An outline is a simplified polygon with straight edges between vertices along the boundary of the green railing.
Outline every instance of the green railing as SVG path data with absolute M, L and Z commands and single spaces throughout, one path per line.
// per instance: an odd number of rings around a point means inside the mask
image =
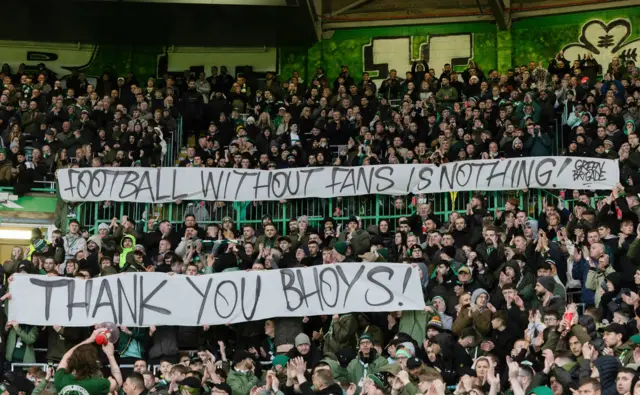
M 163 167 L 173 167 L 180 154 L 180 148 L 182 143 L 183 123 L 182 117 L 178 117 L 177 122 L 177 127 L 176 131 L 172 134 L 168 136 L 164 135 L 163 138 L 167 144 L 167 148 L 163 160 Z
M 444 221 L 452 211 L 464 212 L 471 199 L 471 191 L 458 193 L 442 193 L 425 196 L 406 196 L 396 197 L 384 195 L 373 195 L 324 199 L 312 198 L 283 201 L 219 202 L 206 201 L 163 204 L 139 203 L 134 202 L 107 204 L 96 202 L 89 202 L 76 205 L 74 218 L 91 231 L 95 230 L 100 223 L 110 223 L 113 217 L 120 219 L 124 214 L 137 221 L 144 221 L 145 230 L 149 219 L 170 221 L 175 227 L 182 223 L 186 214 L 194 214 L 198 224 L 221 223 L 224 217 L 231 217 L 236 224 L 250 224 L 256 226 L 261 224 L 263 216 L 268 215 L 272 217 L 274 223 L 282 234 L 288 234 L 288 220 L 304 215 L 308 216 L 311 227 L 321 225 L 324 218 L 331 217 L 338 222 L 345 221 L 351 216 L 359 216 L 365 228 L 371 225 L 376 225 L 384 219 L 394 222 L 400 218 L 412 215 L 417 211 L 418 205 L 424 202 L 431 203 L 434 214 Z M 508 199 L 516 199 L 521 207 L 533 217 L 540 209 L 538 192 L 508 191 L 485 192 L 486 208 L 493 213 L 498 209 L 503 210 Z

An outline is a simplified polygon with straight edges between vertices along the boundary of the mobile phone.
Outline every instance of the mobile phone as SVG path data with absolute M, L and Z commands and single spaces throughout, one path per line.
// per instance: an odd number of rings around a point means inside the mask
M 570 312 L 565 312 L 563 316 L 563 320 L 568 321 L 566 322 L 571 323 L 574 317 L 574 314 L 576 313 Z

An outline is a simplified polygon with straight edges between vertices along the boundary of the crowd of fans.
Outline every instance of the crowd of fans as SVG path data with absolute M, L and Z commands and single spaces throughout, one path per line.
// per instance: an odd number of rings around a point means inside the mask
M 566 150 L 556 154 L 620 159 L 621 182 L 592 207 L 593 191 L 564 191 L 578 202 L 569 208 L 563 199 L 542 202 L 533 219 L 513 198 L 501 210 L 487 211 L 484 195 L 473 194 L 466 211 L 439 218 L 430 200 L 416 199 L 414 214 L 365 226 L 356 215 L 341 223 L 329 215 L 321 221 L 312 221 L 303 213 L 287 222 L 286 236 L 272 223 L 275 213 L 263 215 L 260 227 L 236 222 L 229 216 L 202 225 L 189 213 L 178 227 L 167 220 L 150 220 L 144 225 L 127 215 L 99 225 L 93 235 L 76 220 L 69 221 L 67 234 L 56 231 L 49 241 L 35 228 L 27 252 L 17 246 L 3 266 L 5 281 L 3 301 L 10 300 L 12 275 L 25 273 L 86 279 L 124 272 L 156 272 L 193 276 L 240 270 L 269 270 L 349 262 L 397 262 L 413 265 L 419 271 L 425 300 L 425 310 L 273 319 L 225 326 L 120 328 L 120 340 L 97 353 L 93 328 L 38 327 L 5 320 L 0 328 L 6 372 L 16 363 L 52 362 L 57 367 L 4 374 L 5 393 L 105 394 L 122 390 L 125 394 L 160 393 L 239 395 L 293 394 L 494 395 L 501 393 L 519 395 L 640 395 L 637 367 L 640 362 L 640 219 L 637 122 L 640 81 L 634 62 L 620 64 L 617 58 L 606 68 L 588 57 L 571 62 L 560 53 L 547 66 L 533 62 L 501 74 L 471 62 L 461 75 L 447 65 L 438 73 L 421 60 L 401 79 L 393 69 L 378 87 L 365 72 L 357 81 L 345 65 L 331 82 L 321 67 L 307 82 L 297 73 L 279 80 L 272 72 L 261 80 L 229 75 L 225 67 L 213 67 L 210 75 L 152 78 L 141 83 L 131 74 L 117 78 L 106 72 L 93 87 L 80 71 L 66 78 L 66 89 L 44 65 L 34 74 L 2 68 L 0 182 L 19 187 L 68 166 L 175 166 L 161 161 L 168 142 L 188 146 L 179 166 L 202 167 L 274 168 L 391 163 L 444 163 L 458 160 L 551 155 L 554 140 L 563 140 Z M 175 141 L 176 118 L 183 117 L 184 141 Z M 560 117 L 562 129 L 550 127 Z

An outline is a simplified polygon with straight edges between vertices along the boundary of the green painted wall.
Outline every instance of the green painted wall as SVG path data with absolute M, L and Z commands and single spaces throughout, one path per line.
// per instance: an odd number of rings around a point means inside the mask
M 449 46 L 459 50 L 468 45 L 473 58 L 484 71 L 496 68 L 501 71 L 533 61 L 547 62 L 565 48 L 570 60 L 578 54 L 592 53 L 605 68 L 614 55 L 629 54 L 640 62 L 640 39 L 640 21 L 640 7 L 629 7 L 602 11 L 568 14 L 531 18 L 515 21 L 509 32 L 498 32 L 494 23 L 449 24 L 379 28 L 366 28 L 339 30 L 330 38 L 316 44 L 307 50 L 286 48 L 281 50 L 281 75 L 288 78 L 295 69 L 308 78 L 314 75 L 316 67 L 324 67 L 330 81 L 336 77 L 342 64 L 348 65 L 352 74 L 358 78 L 363 71 L 371 71 L 365 65 L 364 46 L 373 45 L 378 41 L 389 51 L 407 47 L 406 40 L 410 39 L 410 50 L 404 50 L 387 57 L 396 64 L 404 64 L 404 67 L 396 67 L 400 74 L 409 69 L 410 59 L 419 59 L 422 53 L 431 51 L 430 57 L 441 55 L 435 62 L 428 61 L 431 67 L 441 64 L 443 59 L 457 57 L 456 53 L 442 55 L 442 46 L 448 42 Z M 425 51 L 423 46 L 432 40 L 440 40 L 437 48 L 429 48 Z M 607 43 L 600 42 L 600 37 L 609 36 Z M 464 34 L 471 35 L 471 40 L 461 40 Z M 435 67 L 438 74 L 440 68 Z
M 324 67 L 331 82 L 337 75 L 341 65 L 346 64 L 357 79 L 363 71 L 368 71 L 375 80 L 379 74 L 395 68 L 401 74 L 410 69 L 411 61 L 425 58 L 438 75 L 443 63 L 453 63 L 458 70 L 463 70 L 470 59 L 474 59 L 484 71 L 496 68 L 501 71 L 533 61 L 547 61 L 564 49 L 570 60 L 578 54 L 591 53 L 605 68 L 613 56 L 630 56 L 640 62 L 640 6 L 617 9 L 531 18 L 514 21 L 510 32 L 498 32 L 494 23 L 488 22 L 349 29 L 336 30 L 331 38 L 323 40 L 308 48 L 280 48 L 278 59 L 281 78 L 286 80 L 296 69 L 306 81 L 313 76 L 317 67 Z M 0 42 L 0 58 L 15 67 L 22 62 L 35 66 L 36 61 L 31 62 L 26 59 L 27 50 L 55 53 L 60 56 L 58 60 L 49 62 L 49 66 L 61 75 L 68 67 L 83 66 L 88 75 L 99 76 L 105 68 L 115 70 L 121 75 L 132 70 L 140 80 L 155 75 L 158 57 L 163 53 L 163 47 L 103 46 L 98 47 L 87 45 L 80 47 L 65 45 L 11 42 Z M 238 57 L 238 53 L 208 52 L 200 50 L 191 54 L 187 52 L 168 55 L 174 60 L 188 55 L 202 61 L 205 65 L 222 64 Z M 252 65 L 261 71 L 276 68 L 276 57 L 247 53 L 240 55 L 239 65 Z
M 640 37 L 640 7 L 617 9 L 531 18 L 515 21 L 512 26 L 513 48 L 513 63 L 520 65 L 533 60 L 538 61 L 546 61 L 551 59 L 568 44 L 578 42 L 583 26 L 588 23 L 599 20 L 608 25 L 619 18 L 628 21 L 630 25 L 629 36 L 624 42 L 628 43 Z M 619 44 L 623 36 L 623 29 L 616 28 L 615 32 L 611 30 L 607 33 L 614 33 L 615 44 Z M 601 55 L 611 57 L 611 51 L 614 47 L 601 48 Z M 602 30 L 593 31 L 593 35 L 607 34 L 606 28 Z M 592 43 L 597 46 L 597 41 Z
M 292 71 L 297 70 L 308 78 L 314 75 L 316 67 L 324 67 L 329 79 L 334 79 L 339 72 L 340 66 L 344 64 L 348 65 L 353 75 L 358 76 L 365 70 L 364 63 L 363 46 L 372 44 L 376 47 L 376 41 L 382 39 L 397 40 L 398 45 L 390 45 L 392 50 L 396 46 L 403 49 L 402 55 L 407 55 L 402 64 L 410 65 L 409 57 L 413 60 L 421 59 L 421 52 L 427 52 L 424 48 L 429 42 L 431 38 L 437 37 L 444 42 L 449 37 L 456 37 L 462 34 L 471 35 L 472 48 L 463 48 L 472 51 L 472 56 L 484 69 L 495 68 L 497 64 L 496 39 L 497 35 L 495 25 L 491 23 L 473 23 L 471 24 L 452 24 L 394 27 L 369 28 L 337 30 L 331 39 L 320 41 L 307 50 L 302 50 L 287 48 L 281 50 L 281 61 L 280 74 L 284 76 L 290 76 Z M 397 67 L 399 74 L 409 69 Z M 389 56 L 399 62 L 398 56 Z M 403 41 L 410 40 L 408 45 Z M 439 52 L 436 47 L 433 52 Z

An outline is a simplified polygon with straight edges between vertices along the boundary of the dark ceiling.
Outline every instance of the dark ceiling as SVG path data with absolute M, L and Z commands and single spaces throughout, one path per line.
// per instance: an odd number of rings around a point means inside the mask
M 426 17 L 457 16 L 491 14 L 490 0 L 372 0 L 357 2 L 357 0 L 323 0 L 323 13 L 331 14 L 342 9 L 339 19 L 378 18 L 409 17 Z M 514 11 L 518 11 L 561 8 L 565 6 L 594 3 L 598 0 L 511 0 L 511 6 Z M 600 0 L 599 3 L 612 3 L 620 0 Z M 355 4 L 359 5 L 347 10 L 343 9 Z
M 92 43 L 100 44 L 160 45 L 205 46 L 292 46 L 312 44 L 316 39 L 312 17 L 308 4 L 309 0 L 287 0 L 288 6 L 239 6 L 160 3 L 138 3 L 117 1 L 87 0 L 54 0 L 44 1 L 22 0 L 2 0 L 2 28 L 0 32 L 0 39 L 15 40 Z

